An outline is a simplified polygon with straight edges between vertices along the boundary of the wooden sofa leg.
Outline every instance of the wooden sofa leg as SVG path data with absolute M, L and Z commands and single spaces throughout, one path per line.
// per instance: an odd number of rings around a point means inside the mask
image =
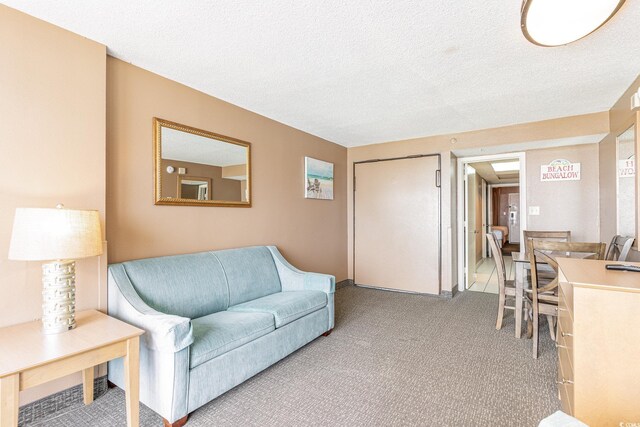
M 333 330 L 333 328 L 331 329 L 326 332 L 321 335 L 325 337 L 326 337 L 330 335 Z
M 164 427 L 181 427 L 185 425 L 188 419 L 188 415 L 187 415 L 182 418 L 172 423 L 168 422 L 167 420 L 163 418 Z

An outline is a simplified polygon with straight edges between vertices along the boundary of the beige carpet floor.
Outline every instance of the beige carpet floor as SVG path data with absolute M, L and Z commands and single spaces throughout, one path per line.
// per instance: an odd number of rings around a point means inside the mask
M 494 330 L 497 295 L 472 292 L 459 294 L 451 300 L 368 289 L 349 286 L 336 291 L 336 328 L 329 337 L 321 337 L 288 357 L 191 414 L 187 426 L 533 426 L 559 408 L 555 386 L 555 350 L 543 320 L 539 360 L 532 359 L 530 340 L 514 338 L 514 318 L 509 314 L 501 331 Z M 125 426 L 124 392 L 113 388 L 86 408 L 79 404 L 34 426 Z M 159 426 L 162 420 L 144 405 L 141 409 L 141 426 Z

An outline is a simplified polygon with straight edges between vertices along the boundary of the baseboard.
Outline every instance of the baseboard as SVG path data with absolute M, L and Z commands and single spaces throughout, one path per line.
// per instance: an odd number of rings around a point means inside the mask
M 403 290 L 392 288 L 388 288 L 366 285 L 358 284 L 354 286 L 361 288 L 376 290 L 384 292 L 389 292 L 400 293 L 428 298 L 446 299 L 450 299 L 454 296 L 451 291 L 441 291 L 437 294 L 423 293 L 411 291 Z
M 343 288 L 348 286 L 352 286 L 354 285 L 354 281 L 351 279 L 346 279 L 336 283 L 336 287 L 334 288 L 338 289 Z
M 79 404 L 84 406 L 82 384 L 66 389 L 20 407 L 19 414 L 18 425 L 21 426 L 38 422 L 56 413 L 65 412 L 66 409 L 74 408 Z M 103 395 L 107 390 L 107 375 L 94 379 L 94 399 Z

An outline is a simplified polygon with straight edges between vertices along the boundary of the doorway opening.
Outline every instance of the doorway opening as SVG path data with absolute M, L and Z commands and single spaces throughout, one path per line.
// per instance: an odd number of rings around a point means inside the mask
M 496 266 L 488 244 L 486 234 L 493 233 L 498 240 L 505 263 L 507 279 L 513 279 L 514 273 L 511 253 L 520 251 L 522 232 L 526 227 L 526 219 L 525 210 L 526 196 L 525 153 L 509 153 L 507 154 L 462 158 L 458 158 L 458 248 L 458 275 L 459 279 L 458 290 L 462 291 L 466 290 L 491 293 L 498 293 L 498 286 Z

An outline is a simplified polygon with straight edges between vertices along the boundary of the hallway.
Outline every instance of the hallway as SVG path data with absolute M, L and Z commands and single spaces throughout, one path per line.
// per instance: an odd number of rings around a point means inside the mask
M 482 262 L 477 268 L 476 279 L 474 283 L 469 287 L 469 291 L 489 293 L 498 294 L 498 280 L 494 258 L 484 258 Z M 513 267 L 512 256 L 504 256 L 505 266 L 505 271 L 507 280 L 513 280 L 515 276 L 515 271 Z

